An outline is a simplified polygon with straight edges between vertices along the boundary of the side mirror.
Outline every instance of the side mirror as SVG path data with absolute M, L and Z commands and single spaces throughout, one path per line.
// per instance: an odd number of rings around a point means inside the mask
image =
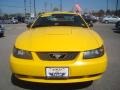
M 28 23 L 26 26 L 28 27 L 26 28 L 30 28 L 32 24 L 33 23 Z

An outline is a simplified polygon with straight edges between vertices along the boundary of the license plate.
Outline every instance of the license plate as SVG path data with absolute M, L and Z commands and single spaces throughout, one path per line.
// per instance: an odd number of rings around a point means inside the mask
M 64 67 L 66 68 L 62 67 L 47 67 L 46 70 L 46 76 L 49 78 L 67 78 L 69 76 L 69 72 L 68 68 Z

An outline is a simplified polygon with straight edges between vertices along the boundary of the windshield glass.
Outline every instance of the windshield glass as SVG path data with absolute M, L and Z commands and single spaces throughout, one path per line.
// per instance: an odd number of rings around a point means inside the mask
M 52 14 L 51 16 L 39 17 L 36 21 L 32 27 L 34 28 L 37 27 L 52 26 L 74 26 L 83 27 L 87 27 L 87 26 L 83 20 L 79 15 L 71 14 Z

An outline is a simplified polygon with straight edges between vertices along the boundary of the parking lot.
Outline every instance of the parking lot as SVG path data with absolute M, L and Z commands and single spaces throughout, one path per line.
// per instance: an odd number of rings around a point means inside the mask
M 115 29 L 114 24 L 105 24 L 95 23 L 93 29 L 100 34 L 103 39 L 105 44 L 105 48 L 107 52 L 108 56 L 108 65 L 107 70 L 101 79 L 93 82 L 91 85 L 87 86 L 84 87 L 84 85 L 80 83 L 67 85 L 59 85 L 37 84 L 37 85 L 33 83 L 28 83 L 26 84 L 22 83 L 18 85 L 15 84 L 11 82 L 11 72 L 9 66 L 9 60 L 10 54 L 12 51 L 13 46 L 16 38 L 18 35 L 24 31 L 25 31 L 26 25 L 24 24 L 10 24 L 4 25 L 5 27 L 5 36 L 0 38 L 0 90 L 25 90 L 29 89 L 36 90 L 59 90 L 57 89 L 64 90 L 62 89 L 67 90 L 120 90 L 120 70 L 120 33 L 116 32 L 114 32 Z

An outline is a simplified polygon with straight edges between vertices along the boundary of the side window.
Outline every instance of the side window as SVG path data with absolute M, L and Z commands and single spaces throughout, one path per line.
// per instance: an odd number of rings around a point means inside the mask
M 76 16 L 75 15 L 74 20 L 75 25 L 80 26 L 87 27 L 85 23 L 81 18 L 80 16 Z
M 37 20 L 34 24 L 33 27 L 44 26 L 46 26 L 51 25 L 51 21 L 47 18 L 49 17 L 41 17 L 38 19 Z
M 33 26 L 34 27 L 36 27 L 40 25 L 40 21 L 41 23 L 42 21 L 40 16 L 35 22 Z
M 113 18 L 118 18 L 115 16 L 113 16 Z

